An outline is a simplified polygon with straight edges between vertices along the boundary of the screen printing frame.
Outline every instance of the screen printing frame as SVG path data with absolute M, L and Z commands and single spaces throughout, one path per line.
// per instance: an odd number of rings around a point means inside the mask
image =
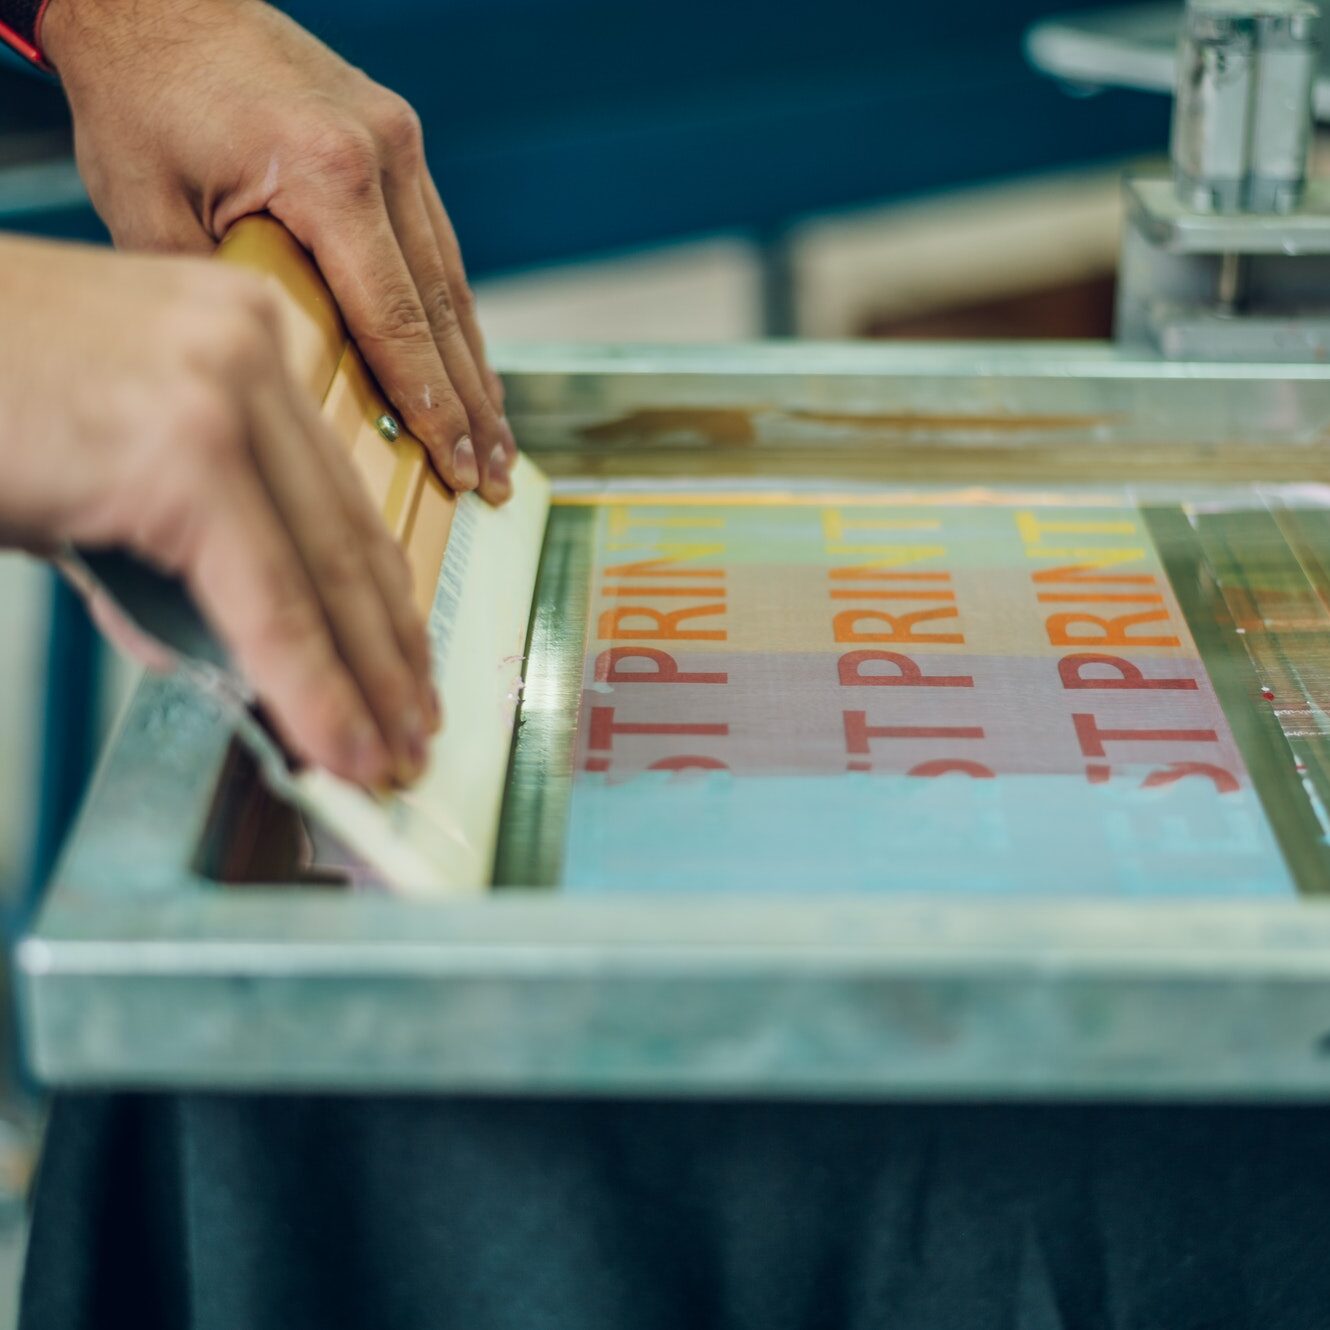
M 217 709 L 172 679 L 146 678 L 122 719 L 32 933 L 18 947 L 26 1047 L 37 1074 L 52 1085 L 232 1089 L 866 1097 L 1330 1097 L 1330 898 L 1261 903 L 895 897 L 577 897 L 517 888 L 435 904 L 300 885 L 221 886 L 198 873 L 202 845 L 227 780 L 236 780 L 231 725 Z M 550 475 L 816 474 L 849 458 L 859 475 L 924 454 L 931 474 L 973 475 L 1001 452 L 1046 477 L 1104 464 L 1164 477 L 1201 462 L 1237 479 L 1330 481 L 1330 367 L 1186 364 L 1139 360 L 1101 344 L 899 346 L 773 345 L 718 348 L 513 348 L 499 351 L 514 429 Z M 752 422 L 773 415 L 798 425 L 764 441 Z

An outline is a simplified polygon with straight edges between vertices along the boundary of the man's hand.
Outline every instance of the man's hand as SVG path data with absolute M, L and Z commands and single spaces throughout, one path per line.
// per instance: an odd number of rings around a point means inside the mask
M 209 261 L 115 256 L 105 251 L 0 238 L 0 529 L 12 543 L 39 550 L 74 544 L 124 547 L 183 580 L 297 754 L 369 786 L 413 780 L 424 766 L 429 734 L 439 729 L 439 706 L 430 683 L 428 637 L 413 603 L 406 560 L 377 515 L 341 446 L 284 368 L 277 309 L 261 279 Z
M 407 102 L 367 78 L 290 20 L 259 0 L 50 0 L 42 30 L 44 50 L 63 81 L 73 112 L 79 166 L 93 202 L 120 248 L 207 254 L 236 219 L 265 210 L 277 218 L 312 252 L 372 370 L 447 482 L 498 503 L 509 497 L 516 444 L 503 412 L 502 387 L 488 365 L 456 238 L 426 165 L 419 121 Z

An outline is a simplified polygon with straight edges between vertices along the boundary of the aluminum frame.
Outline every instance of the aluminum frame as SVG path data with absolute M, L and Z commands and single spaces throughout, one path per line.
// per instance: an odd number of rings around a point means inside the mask
M 648 896 L 599 900 L 515 889 L 436 905 L 295 886 L 217 886 L 198 872 L 200 848 L 227 773 L 232 734 L 221 712 L 173 679 L 145 679 L 108 750 L 34 929 L 18 948 L 24 1038 L 35 1071 L 53 1086 L 229 1089 L 867 1097 L 1330 1097 L 1330 903 L 1324 898 L 1275 903 L 1000 900 L 925 897 L 769 899 Z M 855 452 L 867 467 L 901 449 L 955 450 L 958 466 L 1015 444 L 1005 419 L 1025 421 L 1018 435 L 1117 465 L 1165 468 L 1174 452 L 1310 480 L 1330 481 L 1330 366 L 1185 365 L 1140 359 L 1105 345 L 920 346 L 777 344 L 727 348 L 500 348 L 516 434 L 554 474 L 711 466 L 807 470 L 822 448 Z M 644 446 L 588 440 L 587 425 L 668 407 L 751 409 L 863 416 L 876 424 L 809 423 L 756 445 L 704 445 L 682 428 Z

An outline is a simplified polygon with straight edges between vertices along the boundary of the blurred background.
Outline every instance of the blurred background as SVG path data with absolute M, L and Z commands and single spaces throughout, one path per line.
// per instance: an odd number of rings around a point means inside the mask
M 280 7 L 415 105 L 424 121 L 433 172 L 456 225 L 492 339 L 720 341 L 784 334 L 820 338 L 1109 337 L 1119 212 L 1117 178 L 1131 161 L 1166 154 L 1170 101 L 1155 94 L 1062 88 L 1030 68 L 1021 50 L 1025 30 L 1050 13 L 1077 10 L 1076 0 L 967 0 L 911 6 L 867 0 L 772 4 L 733 0 L 676 0 L 668 5 L 546 0 L 294 0 Z M 35 902 L 103 734 L 131 680 L 124 666 L 103 667 L 102 651 L 77 607 L 37 564 L 0 554 L 0 905 L 11 937 Z M 57 236 L 104 240 L 73 170 L 69 122 L 58 86 L 0 57 L 0 227 Z M 20 1234 L 21 1194 L 40 1110 L 10 1055 L 0 1119 L 0 1228 Z M 0 1329 L 19 1248 L 0 1241 Z

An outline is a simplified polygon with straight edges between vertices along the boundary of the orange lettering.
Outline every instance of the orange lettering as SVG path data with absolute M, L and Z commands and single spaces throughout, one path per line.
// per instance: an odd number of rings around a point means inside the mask
M 698 640 L 723 641 L 727 639 L 726 630 L 681 629 L 678 625 L 687 619 L 724 613 L 726 606 L 719 603 L 665 612 L 648 607 L 624 606 L 605 611 L 599 618 L 598 633 L 600 640 Z M 624 627 L 624 621 L 643 617 L 654 622 L 655 628 L 640 628 Z
M 839 643 L 868 642 L 934 643 L 963 643 L 965 639 L 962 633 L 924 633 L 915 631 L 915 625 L 933 620 L 959 618 L 958 610 L 953 606 L 943 606 L 935 609 L 914 611 L 897 615 L 882 611 L 853 609 L 840 612 L 833 617 L 834 640 Z M 860 631 L 856 625 L 866 620 L 886 625 L 883 631 Z
M 1087 613 L 1067 613 L 1051 615 L 1047 618 L 1046 629 L 1050 644 L 1057 646 L 1074 646 L 1080 644 L 1091 644 L 1146 647 L 1176 647 L 1181 644 L 1176 636 L 1132 636 L 1129 631 L 1132 626 L 1150 623 L 1168 622 L 1168 612 L 1165 608 L 1131 614 L 1103 617 Z M 1076 624 L 1085 624 L 1101 630 L 1102 636 L 1071 633 L 1071 627 Z
M 1062 566 L 1034 572 L 1031 576 L 1034 583 L 1078 583 L 1108 585 L 1156 585 L 1155 577 L 1148 574 L 1130 574 L 1104 575 L 1093 570 L 1101 565 L 1078 564 Z

